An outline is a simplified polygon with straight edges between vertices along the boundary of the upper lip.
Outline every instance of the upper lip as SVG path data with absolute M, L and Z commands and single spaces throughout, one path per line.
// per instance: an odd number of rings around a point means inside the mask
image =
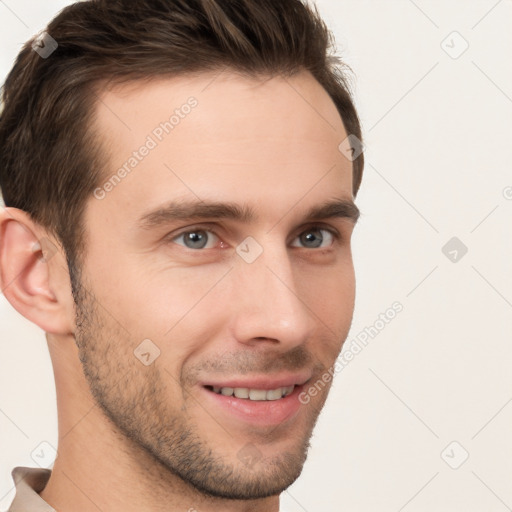
M 302 373 L 271 375 L 264 375 L 248 377 L 234 377 L 222 380 L 218 379 L 214 379 L 202 382 L 203 386 L 239 388 L 244 388 L 266 390 L 271 390 L 283 387 L 288 387 L 294 385 L 302 385 L 308 381 L 311 377 L 312 373 L 308 371 Z

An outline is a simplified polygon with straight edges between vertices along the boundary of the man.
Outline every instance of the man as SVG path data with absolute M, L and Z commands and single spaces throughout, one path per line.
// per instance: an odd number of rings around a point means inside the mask
M 0 216 L 0 284 L 7 299 L 21 314 L 45 330 L 55 375 L 59 421 L 58 453 L 52 469 L 14 468 L 17 493 L 10 511 L 231 511 L 279 511 L 279 494 L 297 479 L 305 462 L 310 436 L 331 384 L 333 366 L 351 325 L 355 288 L 350 239 L 359 212 L 353 201 L 361 181 L 363 162 L 359 121 L 342 73 L 328 55 L 330 35 L 317 13 L 297 0 L 98 0 L 75 3 L 62 11 L 39 38 L 26 44 L 6 82 L 0 129 L 0 183 L 6 207 Z

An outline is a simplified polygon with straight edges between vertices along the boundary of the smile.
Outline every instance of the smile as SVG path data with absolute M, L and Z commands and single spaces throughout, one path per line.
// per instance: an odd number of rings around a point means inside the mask
M 281 399 L 293 393 L 295 386 L 291 384 L 290 386 L 280 387 L 270 390 L 238 387 L 234 388 L 230 387 L 206 386 L 207 389 L 221 395 L 229 397 L 234 396 L 241 399 L 246 399 L 256 401 L 272 401 Z

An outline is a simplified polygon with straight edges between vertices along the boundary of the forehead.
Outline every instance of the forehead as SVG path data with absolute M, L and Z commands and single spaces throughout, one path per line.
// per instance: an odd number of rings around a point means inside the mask
M 97 104 L 95 127 L 108 156 L 103 182 L 98 185 L 107 191 L 103 200 L 95 206 L 114 216 L 125 209 L 124 219 L 148 207 L 176 198 L 212 199 L 288 209 L 306 194 L 311 201 L 324 200 L 327 195 L 352 198 L 352 163 L 339 152 L 338 146 L 347 136 L 338 111 L 328 94 L 308 72 L 302 72 L 291 77 L 251 78 L 225 71 L 221 73 L 204 73 L 128 84 L 102 91 Z

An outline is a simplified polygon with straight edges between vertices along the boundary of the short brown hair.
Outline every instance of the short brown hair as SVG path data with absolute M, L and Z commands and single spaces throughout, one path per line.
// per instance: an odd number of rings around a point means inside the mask
M 25 44 L 4 84 L 2 96 L 4 107 L 0 120 L 0 184 L 5 204 L 26 211 L 33 220 L 58 237 L 66 253 L 68 264 L 77 263 L 84 240 L 83 212 L 86 202 L 100 181 L 105 163 L 100 150 L 100 143 L 91 129 L 97 88 L 108 81 L 114 83 L 163 76 L 230 68 L 251 76 L 291 75 L 305 68 L 315 77 L 334 101 L 347 132 L 361 140 L 361 127 L 344 70 L 347 66 L 330 56 L 334 39 L 316 10 L 299 0 L 88 0 L 69 5 L 50 23 L 46 31 L 59 45 L 46 59 L 32 49 L 34 38 Z M 359 190 L 365 158 L 362 152 L 353 162 L 353 195 Z

